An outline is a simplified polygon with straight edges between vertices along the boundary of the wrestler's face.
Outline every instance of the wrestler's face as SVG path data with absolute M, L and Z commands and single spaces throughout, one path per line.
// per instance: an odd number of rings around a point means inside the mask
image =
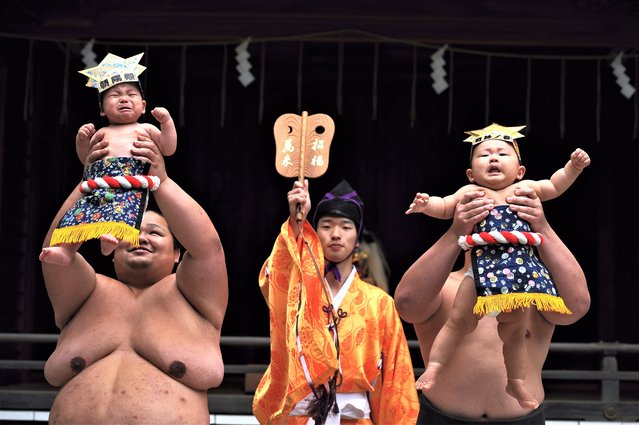
M 324 216 L 318 220 L 316 232 L 321 243 L 325 258 L 334 263 L 340 263 L 349 257 L 354 251 L 357 240 L 357 229 L 354 222 L 347 218 L 339 216 Z
M 512 143 L 506 142 L 499 140 L 489 140 L 479 144 L 474 148 L 471 161 L 471 167 L 467 171 L 467 176 L 470 182 L 495 190 L 503 189 L 524 177 L 525 167 L 521 166 L 516 152 Z
M 132 286 L 141 287 L 152 285 L 172 273 L 174 266 L 179 260 L 180 252 L 174 245 L 174 240 L 167 223 L 163 216 L 153 211 L 147 211 L 144 216 L 140 227 L 139 240 L 140 244 L 137 248 L 126 242 L 120 242 L 114 252 L 114 262 L 117 276 L 122 281 Z
M 145 112 L 146 103 L 143 99 L 140 90 L 137 85 L 129 83 L 121 83 L 110 88 L 103 94 L 102 101 L 102 107 L 101 116 L 106 116 L 111 124 L 127 124 L 137 122 L 138 118 Z

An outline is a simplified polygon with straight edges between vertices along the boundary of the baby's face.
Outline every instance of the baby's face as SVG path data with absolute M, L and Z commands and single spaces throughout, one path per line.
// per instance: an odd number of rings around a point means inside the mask
M 488 140 L 475 146 L 473 151 L 469 176 L 469 180 L 473 183 L 493 189 L 498 190 L 508 186 L 523 177 L 524 168 L 520 165 L 518 157 L 514 147 L 512 143 L 499 140 Z
M 146 102 L 143 100 L 141 92 L 137 85 L 129 83 L 122 83 L 108 89 L 103 95 L 102 104 L 103 111 L 101 113 L 102 116 L 106 116 L 110 123 L 115 124 L 124 124 L 136 122 L 141 115 L 145 112 Z

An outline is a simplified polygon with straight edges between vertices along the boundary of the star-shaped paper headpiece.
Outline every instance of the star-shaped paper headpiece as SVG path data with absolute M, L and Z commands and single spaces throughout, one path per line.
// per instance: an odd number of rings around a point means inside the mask
M 138 76 L 147 68 L 138 64 L 144 53 L 141 53 L 126 59 L 110 53 L 95 67 L 86 69 L 78 72 L 88 77 L 87 87 L 97 88 L 100 93 L 120 83 L 135 82 L 139 82 Z
M 463 141 L 472 143 L 471 152 L 476 145 L 488 140 L 499 140 L 512 143 L 521 164 L 521 156 L 516 139 L 524 137 L 524 135 L 518 132 L 526 126 L 505 127 L 495 123 L 492 124 L 482 129 L 467 131 L 466 134 L 471 135 Z

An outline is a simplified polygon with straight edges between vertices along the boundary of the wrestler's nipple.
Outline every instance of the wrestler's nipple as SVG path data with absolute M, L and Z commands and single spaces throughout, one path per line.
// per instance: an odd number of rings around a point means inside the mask
M 168 374 L 176 378 L 180 378 L 184 376 L 187 370 L 186 366 L 183 362 L 177 361 L 173 361 L 170 365 Z
M 86 361 L 81 357 L 77 356 L 73 358 L 72 358 L 70 362 L 70 366 L 73 371 L 77 373 L 81 372 L 85 367 L 86 365 Z

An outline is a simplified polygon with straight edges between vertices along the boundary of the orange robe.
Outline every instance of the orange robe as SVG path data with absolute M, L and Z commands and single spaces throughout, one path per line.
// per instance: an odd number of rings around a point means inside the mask
M 371 419 L 349 420 L 342 418 L 342 422 L 386 424 L 395 423 L 408 424 L 415 423 L 419 411 L 418 396 L 414 386 L 415 380 L 411 359 L 401 321 L 395 309 L 393 300 L 386 292 L 363 281 L 356 275 L 339 308 L 348 314 L 338 324 L 340 358 L 338 362 L 332 334 L 327 328 L 327 315 L 321 309 L 328 304 L 314 263 L 300 236 L 296 241 L 288 220 L 282 227 L 271 254 L 262 268 L 259 279 L 260 288 L 269 307 L 270 319 L 271 362 L 256 391 L 253 403 L 253 413 L 261 424 L 306 423 L 308 416 L 288 416 L 297 403 L 309 394 L 311 390 L 304 373 L 296 341 L 296 317 L 299 313 L 299 332 L 302 350 L 314 386 L 318 387 L 329 380 L 341 364 L 342 375 L 338 393 L 367 392 L 371 410 Z M 304 222 L 303 231 L 323 276 L 324 257 L 318 237 L 308 222 Z

